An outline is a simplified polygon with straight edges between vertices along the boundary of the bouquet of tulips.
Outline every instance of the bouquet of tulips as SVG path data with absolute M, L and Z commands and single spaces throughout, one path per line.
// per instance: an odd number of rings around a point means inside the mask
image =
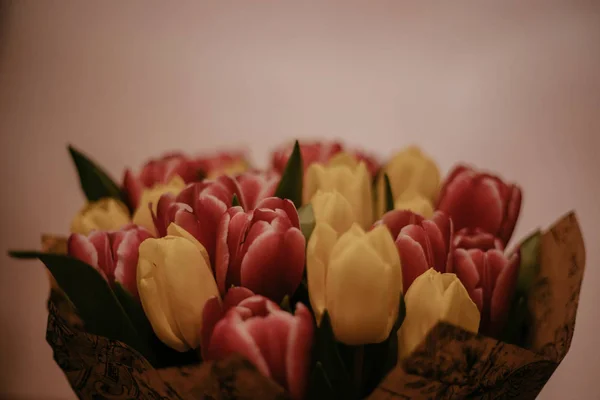
M 370 155 L 344 147 L 338 142 L 295 142 L 275 150 L 269 170 L 254 170 L 242 152 L 200 157 L 174 153 L 147 162 L 138 173 L 126 170 L 121 185 L 114 182 L 104 170 L 79 151 L 69 146 L 88 203 L 73 217 L 68 238 L 50 236 L 43 252 L 11 252 L 14 257 L 39 258 L 47 267 L 52 280 L 48 340 L 79 398 L 236 398 L 347 399 L 500 397 L 512 392 L 534 398 L 567 351 L 572 333 L 583 266 L 583 245 L 573 213 L 547 232 L 537 231 L 507 249 L 521 209 L 522 191 L 517 185 L 466 164 L 457 165 L 443 178 L 435 162 L 417 147 L 404 148 L 382 165 Z

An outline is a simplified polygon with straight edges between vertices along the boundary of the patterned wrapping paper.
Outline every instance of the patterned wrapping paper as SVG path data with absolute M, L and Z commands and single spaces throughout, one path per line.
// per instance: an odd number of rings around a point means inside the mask
M 529 308 L 533 318 L 531 346 L 528 350 L 483 336 L 473 334 L 444 323 L 438 324 L 414 353 L 391 372 L 367 399 L 372 400 L 403 399 L 502 399 L 507 398 L 532 399 L 537 396 L 569 349 L 574 329 L 576 312 L 585 263 L 585 250 L 576 215 L 572 212 L 562 218 L 543 234 L 541 248 L 541 266 L 529 297 Z M 283 389 L 257 372 L 250 363 L 238 357 L 214 363 L 156 370 L 138 353 L 122 343 L 86 333 L 71 306 L 54 282 L 50 296 L 47 340 L 53 349 L 55 359 L 80 399 L 248 399 L 287 399 Z M 43 242 L 45 251 L 64 253 L 65 239 L 45 235 Z

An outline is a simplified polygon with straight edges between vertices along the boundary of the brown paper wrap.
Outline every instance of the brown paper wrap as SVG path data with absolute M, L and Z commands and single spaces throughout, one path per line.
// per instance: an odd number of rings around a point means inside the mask
M 489 399 L 508 398 L 531 399 L 535 398 L 568 351 L 572 337 L 585 261 L 585 250 L 579 226 L 574 213 L 569 213 L 542 235 L 540 270 L 529 298 L 529 307 L 533 317 L 531 346 L 529 350 L 461 330 L 444 322 L 437 325 L 412 355 L 390 373 L 367 399 L 373 400 L 396 399 Z M 54 351 L 54 358 L 65 373 L 76 394 L 82 399 L 110 398 L 115 399 L 258 399 L 263 400 L 288 398 L 278 385 L 261 375 L 245 360 L 237 358 L 194 366 L 156 370 L 138 353 L 120 342 L 85 333 L 72 315 L 73 311 L 69 303 L 54 289 L 50 300 L 47 339 Z M 47 250 L 65 248 L 60 239 L 48 237 L 44 243 Z

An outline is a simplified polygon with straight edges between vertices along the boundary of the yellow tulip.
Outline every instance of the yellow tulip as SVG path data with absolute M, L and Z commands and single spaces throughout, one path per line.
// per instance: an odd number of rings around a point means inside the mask
M 339 341 L 349 345 L 355 345 L 381 342 L 388 337 L 398 314 L 400 295 L 402 291 L 402 277 L 400 261 L 393 239 L 385 226 L 379 226 L 367 233 L 356 223 L 347 232 L 339 236 L 333 227 L 325 223 L 317 223 L 307 245 L 307 278 L 310 301 L 319 325 L 326 309 L 330 317 L 334 334 Z
M 440 180 L 440 173 L 436 163 L 416 146 L 411 146 L 394 155 L 382 170 L 389 176 L 393 195 L 395 200 L 399 199 L 405 192 L 414 192 L 423 196 L 433 203 L 436 199 L 439 190 Z M 385 206 L 384 183 L 383 174 L 380 174 L 377 184 L 377 210 L 378 216 L 382 215 L 385 210 Z
M 372 203 L 371 178 L 364 162 L 357 163 L 352 166 L 341 158 L 334 158 L 333 164 L 325 165 L 317 163 L 311 164 L 306 171 L 303 194 L 303 200 L 304 204 L 311 202 L 313 196 L 319 191 L 327 192 L 337 190 L 350 204 L 357 222 L 366 230 L 373 222 Z
M 400 197 L 395 201 L 394 208 L 397 210 L 409 210 L 416 213 L 421 215 L 426 218 L 431 218 L 434 212 L 434 208 L 432 202 L 427 198 L 417 193 L 413 193 L 412 195 L 404 195 Z
M 339 234 L 346 232 L 351 227 L 353 223 L 357 222 L 351 204 L 336 190 L 325 192 L 318 190 L 311 200 L 314 216 L 316 223 L 325 223 L 329 225 Z
M 70 229 L 71 233 L 77 233 L 87 235 L 94 230 L 106 231 L 113 230 L 117 230 L 131 222 L 128 209 L 123 203 L 113 198 L 103 198 L 98 201 L 89 203 L 77 213 L 72 222 Z
M 135 211 L 133 217 L 133 223 L 134 223 L 147 229 L 156 236 L 157 233 L 152 219 L 152 215 L 148 205 L 151 204 L 153 212 L 156 212 L 158 201 L 163 194 L 171 193 L 172 194 L 177 195 L 186 185 L 182 178 L 176 175 L 172 180 L 165 184 L 156 184 L 151 188 L 146 188 L 142 193 L 138 208 Z
M 440 321 L 449 323 L 471 332 L 477 332 L 479 328 L 480 314 L 478 309 L 461 282 L 455 274 L 447 273 L 442 274 L 432 269 L 430 269 L 415 279 L 405 295 L 406 316 L 398 332 L 398 359 L 401 360 L 408 356 L 424 339 L 430 330 Z
M 145 313 L 159 339 L 171 348 L 181 352 L 197 348 L 200 344 L 200 334 L 202 326 L 202 313 L 206 300 L 220 295 L 212 273 L 207 253 L 201 250 L 202 245 L 190 235 L 190 238 L 169 235 L 160 239 L 148 238 L 140 245 L 137 272 L 137 282 L 140 299 Z M 179 231 L 175 227 L 171 230 Z

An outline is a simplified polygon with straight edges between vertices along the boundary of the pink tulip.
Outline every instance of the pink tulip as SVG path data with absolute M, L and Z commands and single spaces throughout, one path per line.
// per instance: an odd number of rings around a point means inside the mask
M 259 202 L 266 198 L 274 196 L 277 187 L 281 179 L 281 175 L 275 171 L 260 172 L 256 171 L 250 171 L 237 175 L 235 178 L 240 188 L 242 200 L 241 198 L 239 202 L 244 204 L 245 210 L 249 211 L 255 209 Z
M 500 250 L 494 249 L 485 251 L 478 249 L 454 249 L 454 271 L 467 290 L 470 296 L 480 310 L 481 315 L 480 332 L 491 337 L 498 337 L 506 321 L 517 281 L 519 269 L 519 259 L 518 252 L 506 257 Z
M 221 309 L 216 298 L 207 302 L 203 311 L 205 325 L 208 318 L 218 319 L 225 315 L 216 324 L 208 326 L 203 337 L 203 352 L 206 360 L 222 360 L 233 354 L 240 354 L 253 364 L 262 374 L 276 381 L 288 391 L 292 399 L 299 400 L 304 398 L 306 390 L 311 359 L 311 352 L 314 340 L 314 324 L 310 311 L 301 303 L 297 303 L 295 316 L 280 309 L 277 304 L 264 297 L 257 295 L 245 298 L 245 293 L 237 293 L 235 299 L 228 299 L 233 288 L 224 299 L 224 304 Z
M 242 207 L 231 207 L 222 217 L 218 227 L 216 253 L 216 280 L 220 291 L 223 295 L 231 285 L 246 287 L 254 292 L 279 302 L 287 295 L 293 295 L 302 279 L 305 257 L 305 239 L 299 228 L 299 218 L 294 204 L 288 200 L 271 197 L 261 201 L 253 211 L 245 212 Z
M 302 157 L 305 172 L 309 165 L 316 163 L 326 163 L 335 155 L 343 150 L 343 145 L 338 142 L 300 142 L 300 150 Z M 272 167 L 277 171 L 283 173 L 293 149 L 293 142 L 280 148 L 273 153 L 272 158 Z
M 117 281 L 124 286 L 133 296 L 138 297 L 136 274 L 138 259 L 138 248 L 145 239 L 152 237 L 151 233 L 141 227 L 131 224 L 118 231 L 107 232 L 103 231 L 95 231 L 87 236 L 80 234 L 72 234 L 68 240 L 68 254 L 90 265 L 100 272 L 111 286 Z
M 206 180 L 188 185 L 185 189 L 176 196 L 167 193 L 161 197 L 157 205 L 157 212 L 153 216 L 155 226 L 159 237 L 166 236 L 169 224 L 175 223 L 188 232 L 204 245 L 210 257 L 211 263 L 214 267 L 216 248 L 217 227 L 222 216 L 232 204 L 234 194 L 243 202 L 239 186 L 234 179 L 226 175 L 222 175 L 215 180 Z
M 335 141 L 329 142 L 324 141 L 320 142 L 300 142 L 300 149 L 303 161 L 303 166 L 305 171 L 311 164 L 316 163 L 326 164 L 333 156 L 345 150 L 343 145 L 339 142 Z M 282 147 L 275 151 L 272 156 L 272 166 L 277 172 L 283 173 L 293 149 L 293 143 Z M 361 151 L 346 150 L 351 154 L 353 154 L 358 161 L 364 161 L 372 177 L 376 176 L 380 168 L 379 162 L 373 157 Z
M 385 214 L 380 221 L 376 222 L 376 225 L 385 224 L 394 238 L 401 259 L 403 278 L 403 289 L 405 293 L 416 278 L 431 268 L 443 273 L 452 271 L 452 238 L 453 234 L 452 221 L 442 212 L 436 211 L 430 220 L 408 210 L 394 210 Z
M 497 237 L 506 245 L 511 237 L 519 215 L 521 204 L 521 191 L 519 187 L 513 184 L 507 184 L 497 177 L 493 175 L 478 172 L 472 168 L 459 164 L 447 177 L 442 187 L 437 205 L 437 209 L 445 212 L 452 218 L 456 231 L 465 228 L 478 228 Z
M 237 163 L 244 164 L 246 163 L 246 157 L 243 151 L 239 151 L 235 152 L 223 152 L 211 155 L 201 156 L 195 159 L 200 171 L 206 176 L 215 171 L 219 171 Z
M 455 233 L 454 238 L 454 244 L 455 248 L 470 249 L 479 249 L 485 251 L 495 249 L 502 251 L 504 250 L 504 246 L 503 242 L 492 234 L 484 231 L 478 228 L 464 228 Z
M 200 167 L 197 162 L 181 153 L 174 152 L 149 161 L 145 164 L 139 174 L 134 174 L 129 168 L 125 172 L 123 182 L 123 189 L 130 205 L 134 209 L 138 207 L 142 192 L 144 188 L 150 188 L 156 184 L 164 184 L 170 182 L 177 174 L 187 183 L 193 182 L 199 180 L 199 175 Z

